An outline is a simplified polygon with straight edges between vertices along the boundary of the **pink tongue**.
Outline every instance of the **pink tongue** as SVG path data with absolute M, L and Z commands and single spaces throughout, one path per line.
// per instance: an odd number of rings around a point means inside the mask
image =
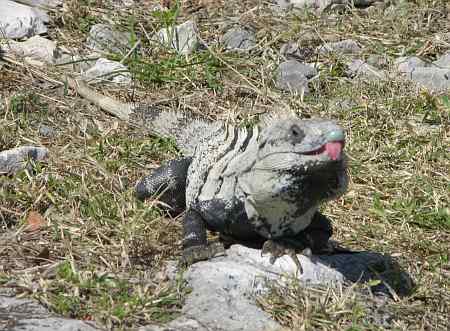
M 340 156 L 343 148 L 343 143 L 341 142 L 327 142 L 325 146 L 325 150 L 332 160 L 336 160 L 339 159 Z

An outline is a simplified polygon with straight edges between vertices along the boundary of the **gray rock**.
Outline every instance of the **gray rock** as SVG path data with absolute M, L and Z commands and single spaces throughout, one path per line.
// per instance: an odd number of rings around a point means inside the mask
M 282 9 L 287 10 L 294 8 L 303 9 L 310 9 L 314 10 L 318 12 L 321 12 L 328 8 L 332 5 L 334 0 L 277 0 L 277 3 Z
M 447 53 L 441 56 L 440 58 L 433 62 L 433 64 L 440 68 L 449 68 L 450 70 L 450 52 L 447 52 Z
M 410 280 L 389 257 L 380 254 L 368 252 L 319 256 L 314 256 L 310 259 L 302 255 L 298 256 L 304 269 L 303 274 L 298 275 L 296 265 L 290 257 L 284 255 L 271 265 L 269 256 L 261 256 L 260 250 L 250 249 L 236 244 L 227 250 L 227 255 L 194 264 L 183 274 L 192 290 L 187 297 L 180 317 L 164 325 L 151 325 L 140 327 L 139 331 L 195 331 L 218 330 L 237 331 L 284 330 L 281 326 L 255 304 L 255 297 L 265 293 L 273 283 L 282 284 L 287 281 L 297 280 L 304 286 L 340 286 L 358 282 L 367 282 L 374 277 L 381 278 L 381 284 L 386 283 L 399 295 L 409 294 L 413 285 Z M 56 317 L 35 301 L 26 299 L 19 299 L 7 296 L 3 290 L 0 295 L 0 329 L 3 325 L 12 331 L 44 331 L 57 330 L 66 331 L 97 330 L 93 324 L 75 320 Z M 386 288 L 378 288 L 380 295 L 374 298 L 380 298 L 381 305 L 385 300 Z M 173 264 L 169 264 L 167 273 L 172 275 Z M 382 315 L 378 312 L 373 314 L 377 318 Z M 377 294 L 376 286 L 371 292 Z
M 387 67 L 389 64 L 389 59 L 387 56 L 383 56 L 375 54 L 371 54 L 373 55 L 369 55 L 367 59 L 366 58 L 366 63 L 376 68 L 380 68 Z
M 389 3 L 389 1 L 383 0 L 277 0 L 278 6 L 285 10 L 288 10 L 293 8 L 304 9 L 310 9 L 316 11 L 317 13 L 321 13 L 325 11 L 329 11 L 345 9 L 347 7 L 359 7 L 364 8 L 373 5 Z
M 347 65 L 349 74 L 354 78 L 358 78 L 362 77 L 374 80 L 384 79 L 388 78 L 385 72 L 381 70 L 379 70 L 363 61 L 358 59 L 356 59 L 346 64 Z
M 51 137 L 55 136 L 55 129 L 47 125 L 41 125 L 39 128 L 39 135 L 43 137 L 51 138 Z
M 276 10 L 288 11 L 292 9 L 293 7 L 293 5 L 290 0 L 277 0 L 276 5 L 274 8 Z
M 87 70 L 84 74 L 86 78 L 94 80 L 109 80 L 115 83 L 119 84 L 126 85 L 131 83 L 131 75 L 126 66 L 116 61 L 112 61 L 104 58 L 99 58 L 96 62 L 94 66 Z
M 47 31 L 46 23 L 48 23 L 49 19 L 46 13 L 39 9 L 30 7 L 14 2 L 7 0 L 2 0 L 0 3 L 0 25 L 1 35 L 3 38 L 18 39 L 27 37 L 31 37 L 35 35 L 46 33 Z
M 31 159 L 35 161 L 40 161 L 45 159 L 48 154 L 48 150 L 44 147 L 27 146 L 23 146 L 12 149 L 3 151 L 0 152 L 0 174 L 13 174 L 23 169 L 27 166 L 27 161 Z
M 237 50 L 248 51 L 256 45 L 256 40 L 255 36 L 253 32 L 247 29 L 239 28 L 232 28 L 224 34 L 223 39 L 222 37 L 222 42 L 227 49 L 233 50 Z
M 58 53 L 53 63 L 58 66 L 65 71 L 72 72 L 78 72 L 76 73 L 84 72 L 88 70 L 94 66 L 99 56 L 95 54 L 90 57 L 85 57 L 83 58 L 78 55 L 76 55 L 65 53 Z
M 301 63 L 295 60 L 289 60 L 280 64 L 277 71 L 276 82 L 276 87 L 285 91 L 297 93 L 302 93 L 306 94 L 309 93 L 308 80 L 309 79 L 318 74 L 316 69 L 309 65 Z
M 336 42 L 326 43 L 322 45 L 317 48 L 317 52 L 324 55 L 327 54 L 333 53 L 342 54 L 355 54 L 360 53 L 362 49 L 361 48 L 357 43 L 356 41 L 349 39 L 345 40 L 344 40 Z
M 91 27 L 86 43 L 88 47 L 94 50 L 105 52 L 111 52 L 115 53 L 126 54 L 131 47 L 130 42 L 131 37 L 130 33 L 117 31 L 110 26 L 105 24 L 96 24 Z
M 420 86 L 426 88 L 432 92 L 437 92 L 435 93 L 444 92 L 450 90 L 450 69 L 444 69 L 433 67 L 417 67 L 412 72 L 404 74 L 406 78 L 411 80 Z
M 280 53 L 284 58 L 289 59 L 294 59 L 298 61 L 306 61 L 308 60 L 316 54 L 316 50 L 314 48 L 310 47 L 301 47 L 298 43 L 290 41 L 282 45 L 280 49 Z
M 397 71 L 398 71 L 402 73 L 410 73 L 417 68 L 423 67 L 427 67 L 428 63 L 417 57 L 413 56 L 409 57 L 401 57 L 397 58 L 394 62 L 394 64 L 396 67 Z
M 251 249 L 238 245 L 233 245 L 227 252 L 226 256 L 219 257 L 192 265 L 183 275 L 193 291 L 187 296 L 182 312 L 182 317 L 163 326 L 146 326 L 139 331 L 200 330 L 254 331 L 265 330 L 282 330 L 281 326 L 273 320 L 255 304 L 255 296 L 266 293 L 269 285 L 274 282 L 279 283 L 296 279 L 305 286 L 321 285 L 326 286 L 337 286 L 360 281 L 365 282 L 375 277 L 373 270 L 386 282 L 400 294 L 404 290 L 395 286 L 395 282 L 405 284 L 405 294 L 413 288 L 409 278 L 398 270 L 396 265 L 388 257 L 375 253 L 366 252 L 325 256 L 314 256 L 310 259 L 302 255 L 298 256 L 304 269 L 303 274 L 299 275 L 295 264 L 289 256 L 280 257 L 272 266 L 269 256 L 261 256 L 260 250 Z M 386 288 L 379 288 L 380 293 L 386 293 Z
M 165 28 L 160 30 L 157 34 L 157 38 L 159 42 L 172 48 L 176 50 L 181 54 L 188 55 L 198 49 L 200 43 L 198 37 L 198 31 L 195 21 L 189 20 L 184 23 L 179 25 L 172 28 Z
M 53 64 L 55 59 L 56 49 L 56 43 L 40 36 L 34 36 L 23 42 L 10 41 L 3 47 L 7 53 L 12 52 L 14 55 L 22 57 L 29 63 L 44 65 L 45 64 Z
M 358 106 L 358 105 L 354 100 L 350 99 L 332 99 L 334 100 L 330 100 L 328 104 L 328 108 L 333 111 L 347 111 Z
M 92 325 L 78 320 L 68 319 L 56 317 L 51 314 L 43 307 L 35 301 L 27 299 L 19 299 L 12 297 L 0 296 L 0 329 L 12 331 L 52 331 L 56 330 L 61 331 L 94 331 L 98 329 Z
M 398 71 L 402 73 L 404 78 L 411 80 L 419 86 L 427 89 L 433 92 L 438 93 L 448 91 L 450 90 L 450 52 L 440 57 L 440 58 L 432 63 L 428 63 L 416 57 L 399 57 L 395 62 Z
M 208 331 L 212 329 L 207 328 L 194 319 L 188 318 L 182 316 L 166 324 L 161 326 L 157 325 L 149 325 L 139 328 L 138 331 L 194 331 Z M 216 330 L 218 329 L 213 329 Z
M 63 2 L 63 0 L 28 0 L 30 6 L 37 7 L 42 6 L 51 8 L 55 8 L 59 6 L 62 6 Z

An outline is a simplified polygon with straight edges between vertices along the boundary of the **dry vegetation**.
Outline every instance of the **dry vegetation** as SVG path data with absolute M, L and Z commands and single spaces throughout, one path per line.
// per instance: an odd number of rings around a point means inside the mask
M 413 295 L 391 301 L 387 306 L 396 317 L 384 326 L 370 319 L 370 304 L 351 290 L 307 290 L 295 285 L 277 286 L 258 302 L 286 327 L 304 330 L 377 330 L 392 327 L 403 330 L 448 330 L 450 311 L 450 212 L 449 208 L 450 170 L 449 96 L 431 94 L 402 81 L 353 81 L 344 76 L 343 57 L 323 56 L 317 59 L 326 64 L 313 84 L 313 94 L 304 98 L 281 93 L 273 87 L 273 71 L 279 62 L 279 48 L 285 41 L 296 40 L 306 47 L 351 37 L 364 47 L 363 59 L 374 53 L 385 58 L 388 68 L 393 58 L 414 53 L 430 60 L 450 49 L 450 8 L 445 0 L 400 1 L 393 9 L 353 10 L 337 15 L 319 17 L 309 13 L 291 13 L 285 17 L 274 15 L 269 3 L 253 0 L 240 1 L 187 3 L 180 9 L 151 14 L 152 1 L 137 1 L 138 7 L 119 11 L 107 0 L 66 0 L 66 11 L 52 14 L 50 37 L 66 48 L 81 47 L 92 23 L 108 22 L 142 40 L 142 45 L 125 61 L 135 77 L 132 89 L 103 88 L 103 92 L 129 100 L 150 102 L 167 99 L 160 107 L 169 107 L 241 123 L 256 122 L 260 113 L 289 109 L 303 116 L 319 116 L 337 119 L 348 131 L 347 150 L 350 158 L 351 186 L 347 195 L 325 207 L 324 212 L 334 220 L 335 240 L 352 249 L 369 250 L 393 255 L 417 283 Z M 82 319 L 95 320 L 110 328 L 122 329 L 172 318 L 178 313 L 188 289 L 183 282 L 170 283 L 157 275 L 164 261 L 178 257 L 180 249 L 180 224 L 159 210 L 157 201 L 138 202 L 133 196 L 133 184 L 151 169 L 178 153 L 170 141 L 146 135 L 102 113 L 56 81 L 63 81 L 58 68 L 41 69 L 7 62 L 0 71 L 0 150 L 22 145 L 43 145 L 49 148 L 51 156 L 46 164 L 37 164 L 13 177 L 0 176 L 0 283 L 16 287 L 18 293 L 35 297 L 58 313 Z M 212 46 L 208 49 L 188 57 L 178 56 L 172 51 L 151 46 L 147 36 L 161 28 L 192 15 L 196 17 L 202 39 Z M 219 37 L 233 22 L 250 26 L 257 31 L 258 46 L 248 54 L 227 53 L 216 44 Z M 46 138 L 42 133 L 42 126 L 52 127 L 55 132 Z M 111 59 L 122 59 L 124 55 L 110 54 Z

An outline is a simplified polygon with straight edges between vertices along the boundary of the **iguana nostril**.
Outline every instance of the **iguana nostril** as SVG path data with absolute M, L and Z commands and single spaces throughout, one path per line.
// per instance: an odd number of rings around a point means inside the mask
M 345 135 L 343 131 L 341 130 L 336 130 L 329 132 L 326 137 L 328 142 L 339 141 L 344 141 L 345 139 Z

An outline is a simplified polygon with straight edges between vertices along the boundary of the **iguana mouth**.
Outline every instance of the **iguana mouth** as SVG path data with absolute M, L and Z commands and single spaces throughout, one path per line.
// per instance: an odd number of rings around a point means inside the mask
M 344 145 L 344 141 L 334 141 L 326 143 L 317 149 L 308 152 L 304 152 L 301 154 L 308 155 L 318 155 L 324 153 L 325 153 L 334 161 L 340 159 Z

